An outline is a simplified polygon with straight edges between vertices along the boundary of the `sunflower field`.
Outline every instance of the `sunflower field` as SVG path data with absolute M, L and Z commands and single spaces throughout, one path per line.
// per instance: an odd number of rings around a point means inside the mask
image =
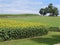
M 46 35 L 48 32 L 46 26 L 46 24 L 38 23 L 26 22 L 18 22 L 14 20 L 12 20 L 0 19 L 0 41 L 4 41 L 14 39 L 18 39 L 27 38 L 39 36 Z

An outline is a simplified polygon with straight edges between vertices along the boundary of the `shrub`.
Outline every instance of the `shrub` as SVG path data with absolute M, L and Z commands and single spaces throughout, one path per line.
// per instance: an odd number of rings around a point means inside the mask
M 60 32 L 60 28 L 58 27 L 49 27 L 49 31 L 55 31 Z

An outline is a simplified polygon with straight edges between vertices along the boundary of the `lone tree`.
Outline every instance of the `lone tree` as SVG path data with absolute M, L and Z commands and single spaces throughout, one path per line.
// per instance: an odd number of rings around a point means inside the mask
M 52 5 L 54 4 L 49 4 L 48 7 L 44 8 L 41 8 L 39 12 L 40 14 L 44 16 L 45 15 L 48 13 L 51 14 L 48 16 L 58 16 L 59 12 L 57 8 Z
M 44 16 L 45 14 L 46 16 L 46 12 L 45 9 L 41 8 L 39 12 L 40 14 Z

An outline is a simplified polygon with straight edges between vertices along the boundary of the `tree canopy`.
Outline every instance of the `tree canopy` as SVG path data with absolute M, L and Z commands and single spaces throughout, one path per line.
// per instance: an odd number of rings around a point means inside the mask
M 48 13 L 49 13 L 49 16 L 58 16 L 59 12 L 57 8 L 52 5 L 54 4 L 49 4 L 48 7 L 44 8 L 41 8 L 39 12 L 40 14 L 44 16 L 45 15 Z

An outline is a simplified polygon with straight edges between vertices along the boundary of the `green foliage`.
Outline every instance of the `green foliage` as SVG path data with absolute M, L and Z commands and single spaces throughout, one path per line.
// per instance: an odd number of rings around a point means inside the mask
M 45 14 L 46 16 L 46 10 L 42 8 L 41 8 L 39 12 L 40 14 L 44 16 Z
M 41 8 L 39 12 L 42 16 L 43 13 L 43 16 L 47 14 L 48 13 L 50 13 L 49 17 L 50 16 L 58 16 L 59 12 L 57 8 L 52 5 L 54 4 L 49 4 L 48 7 L 44 8 L 45 9 Z
M 52 45 L 60 43 L 60 32 L 49 32 L 48 35 L 42 36 L 38 36 L 37 38 L 35 37 L 36 38 L 25 39 L 21 39 L 8 41 L 0 42 L 0 45 Z
M 5 29 L 1 28 L 0 29 L 1 29 L 0 32 L 0 39 L 1 37 L 0 42 L 1 40 L 4 41 L 14 39 L 15 39 L 28 38 L 38 36 L 46 35 L 48 33 L 47 29 L 43 26 L 41 27 L 34 27 L 22 28 L 24 29 L 20 28 L 3 28 Z
M 6 18 L 17 17 L 24 17 L 35 16 L 40 16 L 37 14 L 0 14 L 0 18 Z
M 49 29 L 49 31 L 60 32 L 60 28 L 58 27 L 49 27 L 48 31 Z

